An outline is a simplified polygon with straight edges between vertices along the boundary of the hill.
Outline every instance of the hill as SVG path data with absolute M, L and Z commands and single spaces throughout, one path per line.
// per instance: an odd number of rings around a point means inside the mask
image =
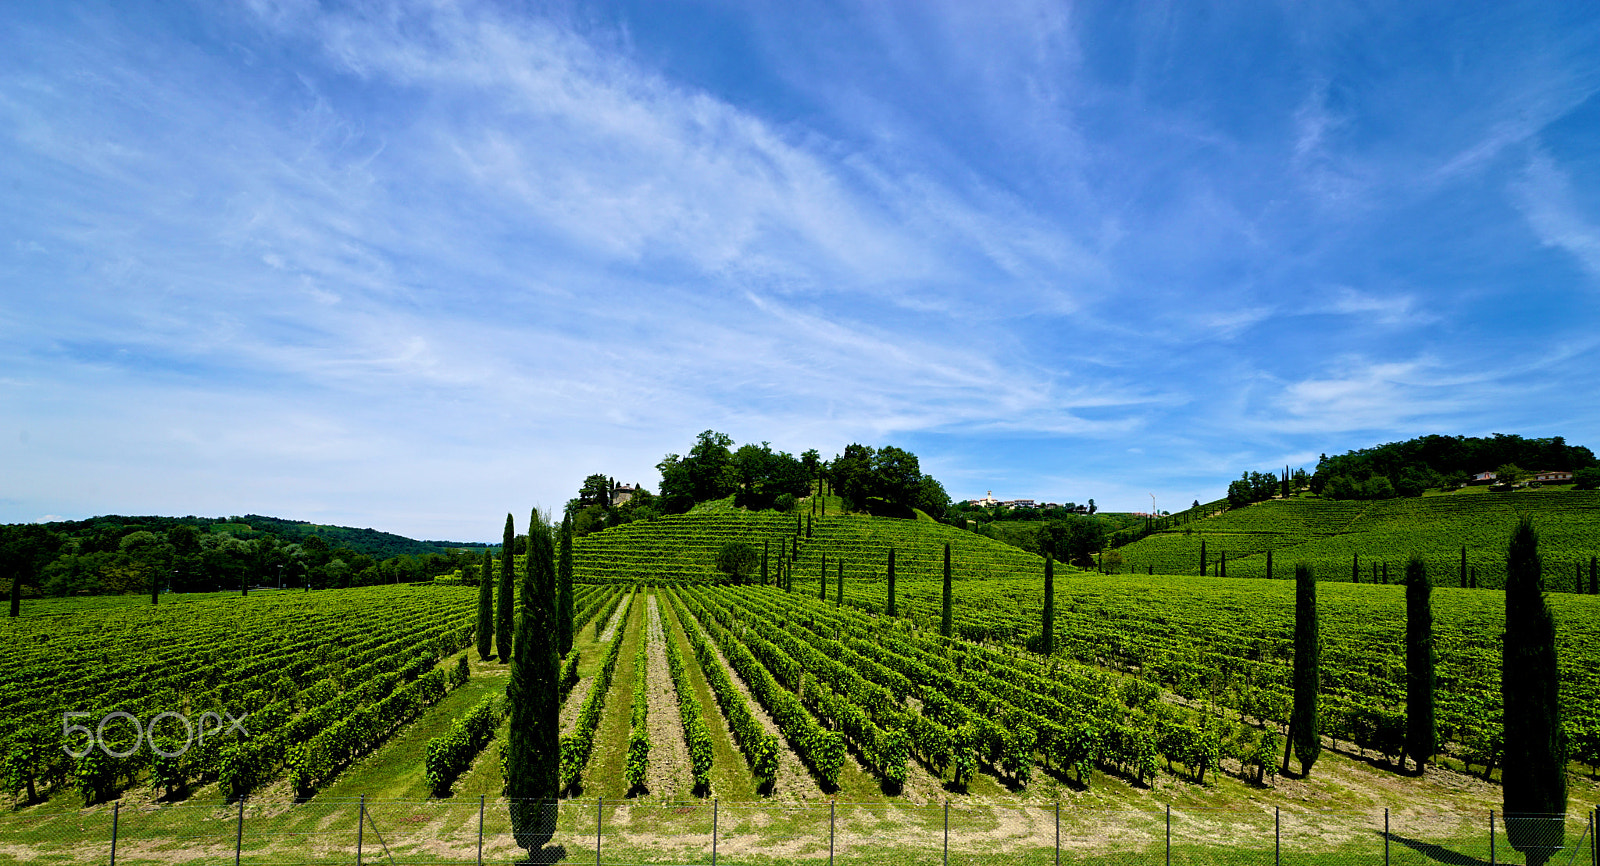
M 1463 549 L 1470 582 L 1475 573 L 1478 587 L 1503 587 L 1505 545 L 1520 514 L 1533 516 L 1550 589 L 1572 590 L 1581 571 L 1586 582 L 1590 558 L 1600 554 L 1600 492 L 1540 489 L 1494 494 L 1475 488 L 1445 495 L 1371 501 L 1335 501 L 1314 497 L 1268 500 L 1169 527 L 1119 549 L 1128 571 L 1195 575 L 1201 573 L 1201 547 L 1205 544 L 1206 573 L 1233 577 L 1266 577 L 1268 551 L 1273 552 L 1273 577 L 1288 577 L 1295 562 L 1306 561 L 1322 580 L 1352 580 L 1353 563 L 1360 571 L 1360 581 L 1381 580 L 1386 566 L 1391 581 L 1397 580 L 1407 559 L 1414 553 L 1423 557 L 1438 584 L 1459 584 Z

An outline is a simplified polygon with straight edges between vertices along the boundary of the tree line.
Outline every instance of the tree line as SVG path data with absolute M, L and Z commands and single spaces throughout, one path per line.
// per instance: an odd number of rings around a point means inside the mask
M 424 581 L 462 569 L 472 561 L 471 544 L 462 544 L 446 550 L 370 530 L 350 530 L 268 518 L 122 517 L 112 515 L 80 521 L 0 526 L 0 579 L 19 582 L 29 595 L 112 594 L 169 590 L 179 592 L 230 590 L 253 585 L 329 588 Z M 401 547 L 386 539 L 383 545 L 356 547 L 365 533 L 408 542 L 412 552 L 380 556 L 372 551 Z M 326 539 L 316 529 L 341 530 Z

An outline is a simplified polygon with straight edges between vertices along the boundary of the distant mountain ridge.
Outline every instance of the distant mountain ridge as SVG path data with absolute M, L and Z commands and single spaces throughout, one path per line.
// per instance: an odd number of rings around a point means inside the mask
M 254 514 L 240 516 L 222 517 L 200 517 L 191 515 L 182 517 L 103 515 L 76 521 L 55 521 L 45 525 L 52 530 L 71 536 L 92 533 L 97 526 L 116 526 L 119 530 L 130 531 L 135 527 L 162 532 L 174 526 L 188 524 L 202 531 L 220 531 L 247 538 L 261 532 L 273 535 L 286 543 L 297 544 L 314 535 L 320 537 L 331 548 L 347 548 L 378 559 L 385 559 L 404 554 L 416 556 L 462 548 L 479 549 L 499 546 L 480 542 L 418 540 L 374 529 L 326 525 Z

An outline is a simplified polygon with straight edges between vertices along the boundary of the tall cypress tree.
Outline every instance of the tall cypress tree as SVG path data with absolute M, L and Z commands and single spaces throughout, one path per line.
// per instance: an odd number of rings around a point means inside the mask
M 1462 546 L 1460 554 L 1460 588 L 1468 588 L 1467 548 Z
M 1589 594 L 1600 595 L 1600 557 L 1592 556 L 1589 565 Z
M 1316 603 L 1316 583 L 1311 568 L 1303 562 L 1296 564 L 1296 595 L 1295 644 L 1293 678 L 1293 707 L 1290 725 L 1294 751 L 1301 765 L 1301 776 L 1308 776 L 1321 748 L 1318 718 L 1318 695 L 1320 683 L 1320 649 Z
M 487 549 L 483 553 L 480 572 L 476 643 L 477 651 L 481 661 L 487 661 L 494 647 L 494 631 L 493 582 L 491 557 Z
M 1200 545 L 1200 568 L 1199 573 L 1202 577 L 1206 575 L 1207 566 L 1206 541 L 1202 537 Z
M 1566 745 L 1559 704 L 1559 678 L 1553 618 L 1543 594 L 1542 568 L 1531 518 L 1522 517 L 1510 541 L 1507 557 L 1502 682 L 1504 733 L 1503 793 L 1507 835 L 1514 848 L 1523 852 L 1529 866 L 1543 864 L 1563 840 L 1567 793 L 1565 770 Z
M 1265 566 L 1267 579 L 1272 579 L 1273 575 L 1273 551 L 1270 549 L 1266 551 L 1266 562 Z
M 560 698 L 558 681 L 560 661 L 557 613 L 558 579 L 551 525 L 535 510 L 528 525 L 527 550 L 508 691 L 509 729 L 506 768 L 506 789 L 513 831 L 518 845 L 532 852 L 551 839 L 555 824 L 560 758 L 559 729 Z
M 1407 731 L 1405 749 L 1401 759 L 1402 770 L 1407 752 L 1415 762 L 1417 775 L 1424 774 L 1427 761 L 1437 752 L 1435 716 L 1435 667 L 1431 604 L 1431 583 L 1420 555 L 1413 554 L 1406 567 L 1407 635 L 1406 643 L 1407 699 Z
M 1053 580 L 1054 576 L 1053 559 L 1052 554 L 1046 553 L 1044 567 L 1044 589 L 1042 635 L 1043 653 L 1047 656 L 1053 655 L 1053 625 L 1054 603 Z
M 892 547 L 888 552 L 887 581 L 888 589 L 886 615 L 892 617 L 897 616 L 897 612 L 895 588 L 895 561 L 896 553 Z
M 498 660 L 504 665 L 511 661 L 514 637 L 514 593 L 513 589 L 514 569 L 514 526 L 512 517 L 508 512 L 503 533 L 503 543 L 500 556 L 499 594 L 495 635 Z
M 821 559 L 819 589 L 819 600 L 826 601 L 826 585 L 827 581 L 826 554 L 822 554 Z
M 837 562 L 836 605 L 842 607 L 842 603 L 844 579 L 843 561 L 841 557 Z
M 575 610 L 573 582 L 573 545 L 571 521 L 570 515 L 564 515 L 560 530 L 559 549 L 559 557 L 557 567 L 557 622 L 560 654 L 564 656 L 571 651 L 574 638 L 573 630 Z
M 20 592 L 22 580 L 19 568 L 11 574 L 11 584 L 9 596 L 10 603 L 9 612 L 9 616 L 14 618 L 20 616 Z
M 946 541 L 944 548 L 943 588 L 941 626 L 941 634 L 949 638 L 952 634 L 952 587 L 951 554 L 950 544 Z
M 769 581 L 769 564 L 770 540 L 764 540 L 761 564 L 760 579 L 763 586 L 767 585 Z

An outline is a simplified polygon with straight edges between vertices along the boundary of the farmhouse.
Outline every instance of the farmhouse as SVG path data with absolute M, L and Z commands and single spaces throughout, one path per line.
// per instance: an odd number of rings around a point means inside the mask
M 1532 480 L 1544 483 L 1560 483 L 1571 482 L 1573 479 L 1573 472 L 1564 470 L 1556 470 L 1552 471 L 1544 471 L 1534 473 Z
M 1480 472 L 1472 475 L 1468 483 L 1475 485 L 1492 484 L 1496 479 L 1496 473 L 1491 471 L 1486 472 Z

